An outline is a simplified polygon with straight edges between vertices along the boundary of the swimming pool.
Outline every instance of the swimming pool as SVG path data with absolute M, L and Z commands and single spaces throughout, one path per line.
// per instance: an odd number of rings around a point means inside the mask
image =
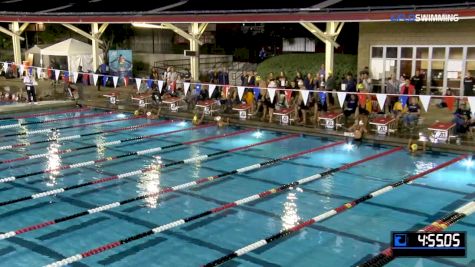
M 415 156 L 408 155 L 405 151 L 382 145 L 365 145 L 350 147 L 340 140 L 233 127 L 219 129 L 212 125 L 194 127 L 188 122 L 164 119 L 160 121 L 134 118 L 130 115 L 93 109 L 75 112 L 58 110 L 36 118 L 18 113 L 3 116 L 17 116 L 21 126 L 6 126 L 16 124 L 17 120 L 0 120 L 1 147 L 17 145 L 0 150 L 0 180 L 0 227 L 4 240 L 0 240 L 0 266 L 41 266 L 109 244 L 184 218 L 188 221 L 173 225 L 159 233 L 139 236 L 124 243 L 91 253 L 70 266 L 200 266 L 243 247 L 380 188 L 458 157 L 449 153 L 431 153 Z M 226 263 L 227 266 L 352 266 L 363 262 L 389 246 L 390 231 L 418 230 L 475 198 L 475 172 L 458 161 L 442 169 L 367 201 L 355 207 Z M 468 251 L 467 258 L 407 258 L 394 260 L 387 266 L 470 266 L 475 263 L 475 230 L 475 216 L 468 216 L 452 226 L 448 230 L 468 232 Z M 331 170 L 332 174 L 301 185 L 289 187 L 235 207 L 226 204 L 313 175 Z M 214 210 L 198 217 L 194 216 L 209 210 Z M 343 165 L 349 168 L 335 169 Z M 353 166 L 346 165 L 360 161 Z M 265 166 L 255 165 L 265 162 Z

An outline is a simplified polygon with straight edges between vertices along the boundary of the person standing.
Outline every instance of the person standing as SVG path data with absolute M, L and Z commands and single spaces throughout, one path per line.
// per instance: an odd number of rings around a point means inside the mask
M 474 84 L 475 78 L 472 77 L 470 72 L 468 71 L 467 70 L 464 80 L 464 96 L 475 96 L 475 91 Z
M 334 93 L 330 94 L 329 95 L 329 101 L 332 106 L 336 103 L 333 102 L 336 97 L 336 82 L 334 76 L 333 76 L 331 71 L 329 71 L 328 74 L 328 78 L 326 79 L 325 88 L 326 91 L 331 91 Z
M 419 95 L 422 94 L 422 90 L 423 82 L 424 78 L 422 74 L 420 74 L 420 70 L 416 70 L 415 74 L 411 79 L 411 84 L 414 86 L 415 90 L 415 94 Z
M 36 104 L 38 103 L 36 98 L 35 85 L 37 84 L 33 76 L 28 73 L 30 72 L 26 71 L 24 74 L 23 82 L 25 85 L 27 93 L 28 98 L 28 102 L 31 104 Z

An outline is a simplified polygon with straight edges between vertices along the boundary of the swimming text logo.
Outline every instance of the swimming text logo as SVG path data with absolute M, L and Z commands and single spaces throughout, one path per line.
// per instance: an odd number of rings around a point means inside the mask
M 390 21 L 395 22 L 458 22 L 460 19 L 458 14 L 418 14 L 410 13 L 406 14 L 400 13 L 402 14 L 394 14 L 390 16 Z

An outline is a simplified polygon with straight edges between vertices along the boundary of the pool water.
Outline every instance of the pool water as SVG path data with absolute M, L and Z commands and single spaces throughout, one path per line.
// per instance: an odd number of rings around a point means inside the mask
M 129 243 L 81 260 L 70 266 L 200 266 L 235 250 L 392 183 L 436 166 L 459 156 L 451 153 L 429 153 L 413 156 L 402 150 L 372 160 L 315 181 L 187 223 L 176 228 Z M 42 266 L 111 242 L 126 238 L 154 227 L 196 214 L 275 187 L 392 149 L 388 146 L 364 144 L 351 150 L 346 145 L 338 145 L 252 171 L 228 176 L 204 184 L 119 206 L 110 210 L 76 218 L 0 241 L 0 266 Z M 458 162 L 417 180 L 413 184 L 401 186 L 344 212 L 229 262 L 224 266 L 354 266 L 374 256 L 389 245 L 391 231 L 416 230 L 435 221 L 475 198 L 475 171 Z M 195 162 L 160 168 L 147 173 L 83 187 L 46 197 L 0 206 L 0 232 L 6 232 L 80 212 L 89 209 L 177 185 L 336 142 L 341 140 L 298 135 Z M 59 155 L 52 152 L 133 137 L 173 131 L 192 127 L 191 123 L 178 121 L 157 126 L 90 136 L 67 141 L 43 143 L 19 148 L 0 151 L 0 161 L 49 152 L 49 157 L 0 164 L 0 178 L 16 176 L 106 157 L 114 157 L 131 152 L 170 145 L 242 130 L 232 126 L 220 129 L 213 126 L 167 134 L 157 137 L 98 148 L 79 150 Z M 92 165 L 30 176 L 0 185 L 0 202 L 23 197 L 54 189 L 66 187 L 157 165 L 161 160 L 164 164 L 198 156 L 249 145 L 289 135 L 277 132 L 252 130 L 238 135 L 180 146 L 154 153 L 124 157 Z M 387 266 L 475 266 L 475 216 L 468 216 L 447 229 L 453 231 L 466 231 L 468 252 L 466 258 L 398 258 Z M 24 131 L 68 126 L 132 116 L 119 113 L 75 120 L 74 116 L 103 113 L 103 110 L 93 110 L 44 116 L 36 118 L 21 119 L 20 123 L 65 118 L 72 118 L 54 123 L 29 124 L 18 128 L 0 129 L 0 135 L 12 134 Z M 3 137 L 0 146 L 114 129 L 157 121 L 142 119 L 134 119 L 62 130 L 58 133 Z M 0 126 L 17 122 L 5 120 Z M 27 112 L 6 115 L 23 115 Z

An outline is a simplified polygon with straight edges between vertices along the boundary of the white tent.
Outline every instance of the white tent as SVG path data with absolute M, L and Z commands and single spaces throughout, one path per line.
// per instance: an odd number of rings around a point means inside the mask
M 68 59 L 68 71 L 78 71 L 78 66 L 82 66 L 83 71 L 94 71 L 92 64 L 93 59 L 92 54 L 92 46 L 86 43 L 71 38 L 40 50 L 42 55 L 57 56 L 66 56 Z M 102 50 L 98 50 L 99 57 L 98 61 L 100 65 L 102 62 Z
M 41 55 L 41 51 L 43 46 L 44 48 L 44 45 L 38 46 L 40 45 L 35 45 L 29 49 L 25 51 L 25 58 L 27 61 L 31 61 L 30 63 L 34 66 L 43 66 L 43 58 Z M 49 62 L 49 58 L 48 56 L 44 56 L 45 60 L 45 62 Z

